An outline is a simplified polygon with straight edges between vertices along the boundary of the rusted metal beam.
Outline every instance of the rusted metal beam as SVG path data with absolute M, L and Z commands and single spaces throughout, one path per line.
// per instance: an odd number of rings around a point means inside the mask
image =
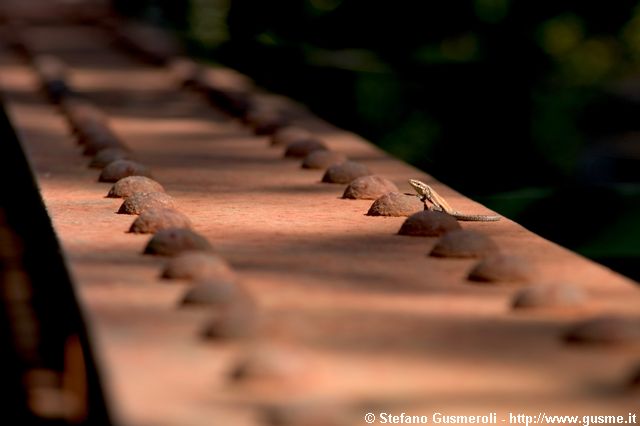
M 366 413 L 409 413 L 431 417 L 437 412 L 455 415 L 496 413 L 497 422 L 512 420 L 510 414 L 623 415 L 637 411 L 637 394 L 629 386 L 640 356 L 640 291 L 635 283 L 533 234 L 506 218 L 496 223 L 469 223 L 441 226 L 474 231 L 492 240 L 500 252 L 515 258 L 493 260 L 488 274 L 506 282 L 469 281 L 468 276 L 479 259 L 428 256 L 440 238 L 397 235 L 406 218 L 367 216 L 372 200 L 341 199 L 345 186 L 320 182 L 324 172 L 300 167 L 300 160 L 285 159 L 283 149 L 271 146 L 269 136 L 258 136 L 274 109 L 291 111 L 286 122 L 305 129 L 330 149 L 360 163 L 406 192 L 409 177 L 429 183 L 460 211 L 483 213 L 487 210 L 424 173 L 394 159 L 357 136 L 329 125 L 286 99 L 252 91 L 252 126 L 210 106 L 200 94 L 178 88 L 170 68 L 147 66 L 112 48 L 109 35 L 98 27 L 32 27 L 26 34 L 34 54 L 53 54 L 69 66 L 70 87 L 105 112 L 111 127 L 175 200 L 177 208 L 232 267 L 250 301 L 234 310 L 181 304 L 192 285 L 188 280 L 167 281 L 160 278 L 166 259 L 142 254 L 150 236 L 128 233 L 132 216 L 116 214 L 122 200 L 105 197 L 111 185 L 97 182 L 98 173 L 87 166 L 60 110 L 51 105 L 39 90 L 39 81 L 31 66 L 5 49 L 1 54 L 0 77 L 10 117 L 19 132 L 73 275 L 77 292 L 99 350 L 98 361 L 106 372 L 105 385 L 122 424 L 153 425 L 363 424 Z M 586 296 L 585 302 L 568 307 L 562 295 L 520 295 L 525 286 L 565 284 Z M 561 302 L 543 308 L 513 309 L 513 304 L 522 298 Z M 258 330 L 243 337 L 250 323 Z

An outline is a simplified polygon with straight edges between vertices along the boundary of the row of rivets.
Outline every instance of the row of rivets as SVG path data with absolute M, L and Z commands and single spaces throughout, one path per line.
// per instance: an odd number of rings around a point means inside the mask
M 245 108 L 227 111 L 242 117 L 244 122 L 252 126 L 256 135 L 271 134 L 269 141 L 271 147 L 284 147 L 284 158 L 303 158 L 301 167 L 307 169 L 325 169 L 321 182 L 347 184 L 342 198 L 355 199 L 375 199 L 367 214 L 371 216 L 408 216 L 399 230 L 400 235 L 439 237 L 438 241 L 429 254 L 436 258 L 466 258 L 479 259 L 469 272 L 467 278 L 470 283 L 484 284 L 525 283 L 535 282 L 536 270 L 526 258 L 501 254 L 498 245 L 488 236 L 478 231 L 464 230 L 453 216 L 438 211 L 425 211 L 423 203 L 415 196 L 399 193 L 395 184 L 383 177 L 375 175 L 363 164 L 349 160 L 345 155 L 330 149 L 322 140 L 306 129 L 291 124 L 285 115 L 272 110 L 251 109 L 251 90 L 245 88 Z M 573 308 L 582 306 L 588 298 L 581 289 L 566 283 L 558 284 L 552 283 L 529 286 L 515 294 L 512 300 L 513 309 Z M 616 322 L 611 326 L 611 333 L 631 338 L 630 334 L 621 331 L 627 329 L 620 323 Z M 596 341 L 599 339 L 586 333 L 582 341 Z M 579 323 L 574 327 L 590 329 L 595 326 Z M 189 68 L 193 70 L 199 68 L 195 65 Z
M 80 144 L 85 145 L 84 154 L 96 154 L 88 167 L 102 169 L 98 181 L 103 182 L 114 182 L 106 197 L 125 199 L 118 210 L 120 214 L 138 215 L 128 231 L 132 233 L 153 233 L 143 250 L 143 254 L 172 257 L 176 256 L 177 265 L 169 261 L 162 274 L 164 279 L 189 278 L 193 285 L 188 288 L 179 303 L 183 306 L 204 305 L 208 306 L 237 305 L 233 309 L 220 311 L 219 316 L 207 326 L 207 335 L 219 338 L 225 336 L 232 337 L 247 333 L 252 323 L 253 314 L 247 314 L 246 309 L 255 308 L 252 303 L 241 302 L 249 297 L 239 286 L 238 279 L 227 263 L 214 253 L 213 247 L 206 238 L 192 230 L 189 218 L 175 209 L 175 200 L 166 193 L 162 185 L 151 178 L 150 170 L 142 164 L 131 159 L 135 157 L 111 131 L 106 115 L 87 101 L 71 97 L 58 96 L 65 114 Z M 62 63 L 58 60 L 57 65 L 62 69 Z

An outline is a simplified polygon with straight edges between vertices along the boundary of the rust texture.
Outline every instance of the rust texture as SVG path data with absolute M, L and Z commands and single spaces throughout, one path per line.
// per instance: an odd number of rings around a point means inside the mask
M 162 229 L 175 228 L 187 228 L 191 227 L 191 223 L 188 217 L 175 209 L 163 207 L 157 207 L 153 208 L 147 208 L 141 212 L 139 217 L 132 223 L 129 232 L 136 233 L 154 233 Z
M 226 261 L 219 256 L 212 253 L 199 251 L 186 251 L 168 261 L 163 270 L 162 274 L 162 278 L 171 279 L 177 279 L 198 280 L 213 277 L 213 278 L 224 277 L 232 278 L 234 275 L 230 267 Z
M 359 177 L 370 175 L 372 174 L 369 168 L 364 164 L 354 161 L 345 161 L 345 162 L 333 165 L 328 168 L 322 178 L 322 182 L 329 183 L 347 184 Z
M 302 168 L 309 169 L 325 169 L 335 164 L 338 164 L 347 161 L 347 159 L 345 155 L 338 152 L 325 150 L 318 150 L 310 153 L 305 157 L 301 165 Z
M 175 202 L 173 198 L 164 192 L 136 192 L 124 200 L 118 211 L 119 214 L 139 215 L 151 208 L 171 208 L 175 207 Z
M 369 209 L 367 214 L 371 216 L 410 216 L 413 214 L 424 210 L 424 204 L 417 197 L 413 195 L 394 192 L 390 192 L 376 199 Z
M 496 254 L 499 250 L 498 246 L 491 238 L 484 234 L 477 231 L 461 229 L 448 232 L 439 240 L 430 253 L 431 256 L 442 257 L 468 257 L 472 258 L 485 257 L 489 255 Z
M 284 155 L 287 158 L 304 158 L 311 153 L 315 151 L 322 150 L 327 150 L 326 146 L 323 142 L 316 139 L 311 138 L 309 139 L 305 139 L 294 142 L 287 145 Z
M 398 188 L 394 183 L 383 177 L 374 175 L 370 175 L 357 178 L 350 182 L 343 194 L 343 198 L 348 199 L 365 199 L 374 200 L 382 196 L 391 192 L 397 192 Z
M 165 191 L 161 184 L 145 176 L 129 176 L 118 180 L 108 192 L 107 197 L 114 198 L 126 198 L 131 196 L 136 193 L 152 193 L 165 192 Z
M 432 237 L 440 236 L 452 231 L 461 229 L 461 226 L 456 219 L 449 215 L 442 212 L 424 210 L 413 214 L 404 221 L 398 232 L 399 235 L 413 236 Z
M 321 184 L 322 171 L 303 170 L 269 147 L 268 136 L 289 123 L 309 130 L 330 148 L 357 162 L 337 180 L 344 183 L 374 171 L 407 192 L 409 177 L 427 182 L 462 211 L 486 210 L 422 172 L 391 158 L 361 138 L 316 119 L 292 102 L 246 89 L 251 84 L 222 69 L 187 77 L 208 84 L 200 93 L 184 90 L 165 63 L 173 47 L 168 43 L 145 51 L 151 66 L 113 48 L 111 35 L 98 26 L 34 26 L 23 34 L 34 54 L 55 55 L 67 64 L 65 75 L 73 90 L 83 94 L 109 117 L 109 126 L 146 165 L 191 221 L 195 233 L 162 230 L 154 237 L 170 236 L 168 243 L 193 239 L 178 248 L 161 245 L 163 255 L 193 248 L 216 251 L 232 265 L 248 297 L 217 308 L 177 309 L 186 290 L 182 285 L 161 285 L 160 273 L 166 258 L 141 255 L 150 237 L 126 232 L 132 222 L 129 216 L 114 214 L 122 200 L 104 197 L 110 185 L 96 182 L 96 170 L 88 169 L 62 111 L 40 92 L 40 80 L 32 66 L 6 48 L 0 51 L 0 83 L 13 124 L 19 129 L 47 207 L 76 282 L 76 292 L 90 322 L 112 409 L 126 425 L 261 425 L 275 411 L 282 415 L 266 424 L 311 424 L 310 413 L 326 416 L 328 424 L 363 424 L 364 413 L 383 411 L 431 415 L 436 410 L 457 415 L 525 411 L 564 414 L 624 414 L 637 410 L 637 392 L 629 391 L 630 372 L 636 370 L 640 351 L 639 345 L 570 345 L 563 340 L 597 340 L 601 329 L 627 340 L 640 323 L 640 293 L 637 284 L 531 233 L 506 218 L 497 223 L 460 223 L 441 213 L 435 224 L 421 221 L 437 213 L 421 212 L 413 228 L 433 237 L 460 227 L 489 236 L 510 259 L 523 259 L 524 268 L 501 258 L 485 264 L 483 279 L 526 278 L 538 283 L 563 282 L 581 289 L 589 298 L 582 310 L 513 311 L 512 301 L 521 286 L 472 285 L 466 277 L 479 260 L 426 257 L 437 241 L 435 237 L 409 238 L 397 234 L 406 218 L 367 216 L 371 201 L 340 199 L 345 186 Z M 142 27 L 126 27 L 119 34 L 128 44 L 137 37 L 153 39 Z M 624 321 L 587 326 L 584 321 L 612 313 Z M 259 344 L 288 349 L 249 356 Z M 247 113 L 249 126 L 223 112 Z M 289 370 L 302 368 L 304 380 L 291 380 Z M 217 101 L 221 108 L 212 107 L 207 98 Z

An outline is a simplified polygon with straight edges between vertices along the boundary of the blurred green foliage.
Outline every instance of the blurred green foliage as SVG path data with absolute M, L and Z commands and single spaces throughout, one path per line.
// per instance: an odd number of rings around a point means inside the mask
M 193 53 L 206 60 L 220 61 L 246 72 L 267 88 L 299 99 L 333 123 L 360 133 L 393 154 L 409 162 L 549 238 L 613 266 L 634 277 L 640 277 L 640 187 L 638 150 L 628 147 L 640 143 L 640 137 L 625 136 L 640 129 L 640 83 L 633 83 L 640 61 L 640 7 L 637 0 L 620 0 L 603 6 L 594 2 L 567 1 L 517 2 L 510 0 L 470 0 L 458 2 L 373 2 L 362 0 L 282 0 L 274 3 L 257 0 L 192 0 L 184 3 L 167 0 L 115 0 L 119 10 L 175 29 Z M 624 136 L 624 149 L 618 142 Z
M 474 5 L 476 14 L 479 20 L 489 23 L 497 23 L 506 18 L 508 14 L 510 4 L 510 0 L 475 0 Z
M 190 6 L 188 10 L 188 25 L 186 32 L 189 40 L 207 50 L 213 49 L 228 41 L 229 37 L 226 21 L 229 9 L 229 0 L 191 0 Z

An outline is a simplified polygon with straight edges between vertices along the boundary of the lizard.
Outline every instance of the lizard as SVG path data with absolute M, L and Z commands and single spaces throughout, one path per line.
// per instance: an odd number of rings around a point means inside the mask
M 410 179 L 409 182 L 412 187 L 416 191 L 417 195 L 424 204 L 425 210 L 431 210 L 443 212 L 448 214 L 460 221 L 481 221 L 485 222 L 490 221 L 496 221 L 500 220 L 500 216 L 496 215 L 476 215 L 460 213 L 452 208 L 445 199 L 441 196 L 431 187 L 420 180 Z M 427 203 L 434 204 L 431 208 Z

